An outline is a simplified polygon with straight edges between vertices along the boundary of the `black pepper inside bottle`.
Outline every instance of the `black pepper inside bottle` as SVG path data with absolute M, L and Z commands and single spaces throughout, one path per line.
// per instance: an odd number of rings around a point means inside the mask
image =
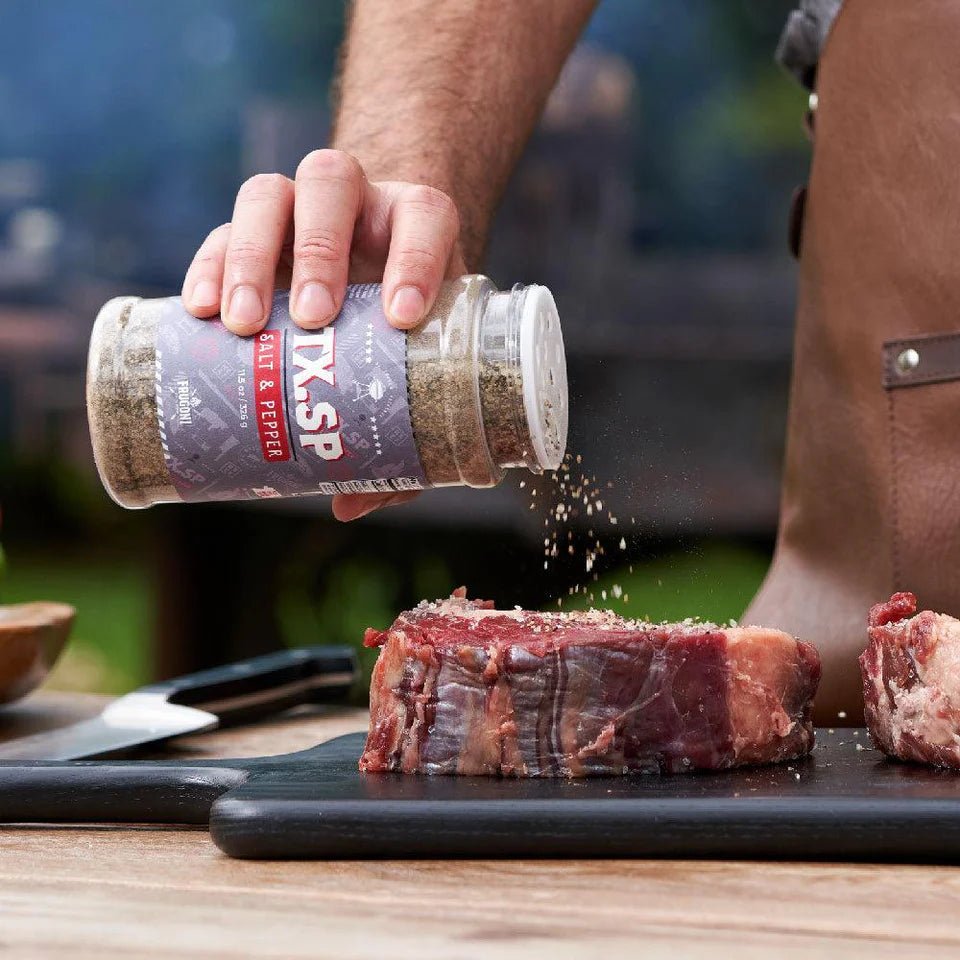
M 103 483 L 117 503 L 132 508 L 185 500 L 245 498 L 457 485 L 488 487 L 499 483 L 507 469 L 522 467 L 536 472 L 559 467 L 566 445 L 567 403 L 565 360 L 559 320 L 551 293 L 542 286 L 519 286 L 501 293 L 487 277 L 471 275 L 446 283 L 425 321 L 406 335 L 398 370 L 386 370 L 380 380 L 404 379 L 410 430 L 421 470 L 417 477 L 396 478 L 374 458 L 354 476 L 338 461 L 330 481 L 298 474 L 287 483 L 282 465 L 258 462 L 254 446 L 240 483 L 191 484 L 189 476 L 217 477 L 219 450 L 202 434 L 188 471 L 165 443 L 172 422 L 164 404 L 182 402 L 189 422 L 192 393 L 164 397 L 165 377 L 198 337 L 233 338 L 221 325 L 188 317 L 176 298 L 155 301 L 123 296 L 109 302 L 100 312 L 92 334 L 88 370 L 88 413 L 96 460 Z M 217 415 L 221 421 L 245 415 L 244 371 L 226 378 L 228 402 Z M 272 336 L 274 327 L 306 342 L 313 340 L 291 326 L 285 294 L 278 294 L 266 335 Z M 285 422 L 295 428 L 291 414 L 304 387 L 295 387 L 296 366 L 290 363 L 277 387 L 287 407 Z M 373 379 L 367 387 L 357 383 L 355 403 L 379 401 Z M 367 297 L 378 302 L 379 287 L 366 285 L 348 289 L 348 299 Z M 175 317 L 182 335 L 172 339 L 161 326 Z M 293 459 L 302 466 L 292 434 Z M 252 369 L 247 385 L 260 382 Z M 283 416 L 270 426 L 286 428 Z M 328 337 L 332 341 L 343 312 Z M 353 401 L 341 380 L 338 388 Z M 201 372 L 193 381 L 210 380 Z M 402 336 L 391 330 L 384 336 Z

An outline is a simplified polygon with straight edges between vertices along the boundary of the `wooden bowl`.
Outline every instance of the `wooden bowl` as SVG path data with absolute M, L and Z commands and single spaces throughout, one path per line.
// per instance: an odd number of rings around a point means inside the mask
M 76 613 L 74 608 L 66 604 L 51 602 L 35 602 L 0 607 L 0 704 L 7 703 L 25 696 L 45 680 L 67 641 Z

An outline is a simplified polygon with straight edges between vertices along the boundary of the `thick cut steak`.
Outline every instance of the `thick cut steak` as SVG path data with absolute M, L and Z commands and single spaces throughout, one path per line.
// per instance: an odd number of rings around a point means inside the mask
M 897 593 L 886 603 L 874 606 L 869 613 L 869 644 L 860 658 L 863 683 L 866 721 L 873 743 L 886 754 L 902 759 L 960 769 L 960 620 L 930 611 L 917 612 L 916 597 L 910 593 Z
M 608 612 L 550 613 L 493 610 L 491 604 L 456 597 L 403 613 L 386 632 L 368 631 L 365 643 L 381 648 L 371 684 L 371 724 L 360 767 L 364 771 L 402 771 L 407 773 L 565 777 L 716 769 L 786 760 L 807 754 L 813 746 L 811 704 L 821 672 L 816 649 L 779 631 L 755 627 L 730 628 L 692 622 L 659 625 L 628 621 Z

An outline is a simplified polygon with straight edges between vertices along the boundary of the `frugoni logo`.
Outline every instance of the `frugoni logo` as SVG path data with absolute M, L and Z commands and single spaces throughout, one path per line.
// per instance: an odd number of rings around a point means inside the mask
M 180 376 L 174 380 L 174 385 L 176 393 L 176 405 L 178 421 L 181 425 L 187 425 L 192 424 L 193 400 L 191 394 L 190 380 L 185 376 Z

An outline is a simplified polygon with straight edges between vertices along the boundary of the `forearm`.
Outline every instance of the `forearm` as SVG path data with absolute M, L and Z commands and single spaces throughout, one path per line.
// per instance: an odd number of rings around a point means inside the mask
M 491 218 L 507 181 L 562 66 L 594 8 L 594 0 L 355 0 L 343 55 L 333 145 L 357 157 L 371 180 L 402 180 L 435 186 L 451 196 L 460 210 L 462 250 L 468 267 L 477 267 Z

